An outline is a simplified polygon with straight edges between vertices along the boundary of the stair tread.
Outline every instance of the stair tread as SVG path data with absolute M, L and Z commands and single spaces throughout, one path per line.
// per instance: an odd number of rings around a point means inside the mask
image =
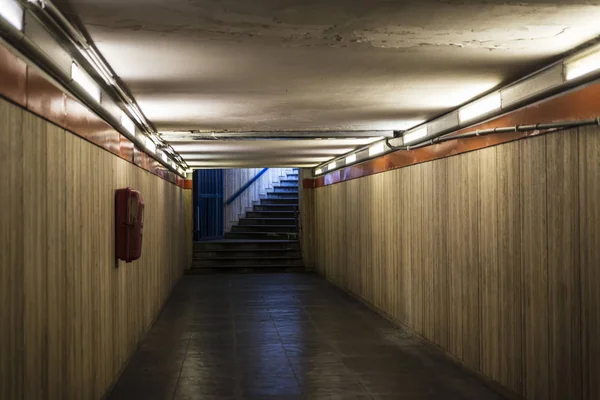
M 207 241 L 197 241 L 193 244 L 211 244 L 232 243 L 298 243 L 298 240 L 262 240 L 242 239 L 219 239 L 221 240 Z
M 216 253 L 220 252 L 224 253 L 237 252 L 261 252 L 259 253 L 266 252 L 299 252 L 301 249 L 283 248 L 279 248 L 257 249 L 238 249 L 234 248 L 232 249 L 210 249 L 194 250 L 194 253 Z
M 283 256 L 279 257 L 275 256 L 244 256 L 242 257 L 239 256 L 235 257 L 207 257 L 200 259 L 194 261 L 217 260 L 261 260 L 301 260 L 301 257 L 297 256 Z
M 246 228 L 251 227 L 255 228 L 258 227 L 262 227 L 268 230 L 268 228 L 283 228 L 296 227 L 293 225 L 267 225 L 261 224 L 253 225 L 250 224 L 246 225 L 234 225 L 238 227 L 242 227 Z
M 201 269 L 224 268 L 238 268 L 236 269 L 245 268 L 302 268 L 302 265 L 277 264 L 269 265 L 257 264 L 255 265 L 252 264 L 248 265 L 218 265 L 196 266 L 192 265 L 192 269 Z
M 265 220 L 269 221 L 274 220 L 295 220 L 295 218 L 272 218 L 274 217 L 269 218 L 251 217 L 245 217 L 241 219 L 252 220 Z M 291 211 L 290 213 L 292 213 Z

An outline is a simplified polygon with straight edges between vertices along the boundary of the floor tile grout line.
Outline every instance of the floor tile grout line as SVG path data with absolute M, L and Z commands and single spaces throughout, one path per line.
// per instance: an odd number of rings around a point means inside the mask
M 184 356 L 180 369 L 175 387 L 175 389 L 173 392 L 172 399 L 175 400 L 178 391 L 184 364 L 188 354 L 189 347 L 191 340 L 192 333 L 189 333 Z

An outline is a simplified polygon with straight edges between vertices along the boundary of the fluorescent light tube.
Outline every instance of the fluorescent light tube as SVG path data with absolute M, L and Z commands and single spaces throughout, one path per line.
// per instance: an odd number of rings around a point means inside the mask
M 145 146 L 147 150 L 153 153 L 156 153 L 156 144 L 148 137 L 146 137 L 145 140 Z
M 598 70 L 600 69 L 600 47 L 596 47 L 566 61 L 565 60 L 566 78 L 568 80 L 572 80 Z
M 72 66 L 71 76 L 73 80 L 81 86 L 92 98 L 98 102 L 100 102 L 101 98 L 101 92 L 100 88 L 94 80 L 80 67 L 77 64 L 73 63 Z
M 315 172 L 316 175 L 321 175 L 323 173 L 322 169 L 317 169 Z
M 163 161 L 163 162 L 168 163 L 169 159 L 166 153 L 162 152 L 161 153 L 161 157 Z
M 484 115 L 501 108 L 501 98 L 500 93 L 495 93 L 469 104 L 465 105 L 463 108 L 459 109 L 459 119 L 461 123 L 472 120 L 476 118 Z
M 22 31 L 23 27 L 23 15 L 24 13 L 22 5 L 16 0 L 0 0 L 0 16 L 4 19 L 10 24 L 20 31 Z
M 121 112 L 121 124 L 127 131 L 133 135 L 135 135 L 135 125 L 133 121 L 123 112 Z
M 328 170 L 330 171 L 336 168 L 337 164 L 336 161 L 331 162 L 328 166 Z
M 349 156 L 345 159 L 346 164 L 351 164 L 355 162 L 356 162 L 357 158 L 356 154 L 353 154 Z
M 405 145 L 409 143 L 413 143 L 427 136 L 428 132 L 427 127 L 424 127 L 414 131 L 403 134 L 403 142 Z
M 380 154 L 384 152 L 384 143 L 382 142 L 378 142 L 370 147 L 369 150 L 369 156 L 371 157 Z

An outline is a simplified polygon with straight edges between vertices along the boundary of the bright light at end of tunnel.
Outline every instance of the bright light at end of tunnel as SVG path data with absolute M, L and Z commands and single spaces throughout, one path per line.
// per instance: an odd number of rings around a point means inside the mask
M 80 67 L 76 64 L 72 62 L 71 78 L 83 88 L 95 101 L 100 102 L 101 98 L 101 92 L 100 88 L 94 80 Z
M 461 123 L 469 121 L 489 113 L 495 110 L 500 110 L 502 102 L 500 93 L 494 93 L 492 94 L 465 106 L 459 109 L 459 119 Z
M 596 46 L 590 50 L 582 53 L 581 55 L 576 56 L 565 62 L 566 76 L 566 80 L 572 80 L 596 71 L 600 69 L 600 46 Z
M 4 19 L 10 24 L 20 31 L 23 29 L 23 15 L 24 13 L 22 5 L 16 0 L 0 0 L 0 16 Z
M 406 133 L 403 136 L 403 142 L 405 145 L 410 143 L 414 143 L 414 142 L 427 136 L 428 131 L 427 130 L 427 126 L 412 132 Z
M 371 157 L 380 154 L 384 152 L 384 143 L 382 142 L 380 142 L 375 144 L 369 148 L 369 156 Z
M 327 169 L 330 171 L 335 169 L 337 165 L 336 161 L 334 161 L 329 164 Z
M 345 161 L 347 165 L 356 162 L 357 158 L 356 154 L 349 155 L 351 156 L 346 157 Z

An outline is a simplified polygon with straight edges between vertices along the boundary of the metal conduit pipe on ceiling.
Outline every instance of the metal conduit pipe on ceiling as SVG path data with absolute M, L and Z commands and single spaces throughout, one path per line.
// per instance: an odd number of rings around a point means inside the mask
M 544 123 L 529 125 L 522 125 L 494 128 L 482 130 L 476 130 L 457 135 L 448 134 L 420 142 L 414 145 L 405 145 L 395 146 L 389 143 L 390 139 L 386 138 L 383 142 L 391 151 L 407 151 L 414 150 L 440 143 L 449 141 L 493 134 L 514 133 L 520 132 L 541 131 L 555 131 L 585 126 L 597 125 L 600 126 L 600 116 L 593 119 L 583 120 L 568 121 L 553 123 Z M 316 168 L 324 168 L 325 165 L 332 162 L 337 162 L 344 159 L 350 154 L 357 154 L 368 149 L 371 146 L 364 146 L 359 149 L 318 166 Z M 385 155 L 386 153 L 363 158 L 355 162 L 344 165 L 335 170 L 342 169 L 349 166 L 362 163 Z

